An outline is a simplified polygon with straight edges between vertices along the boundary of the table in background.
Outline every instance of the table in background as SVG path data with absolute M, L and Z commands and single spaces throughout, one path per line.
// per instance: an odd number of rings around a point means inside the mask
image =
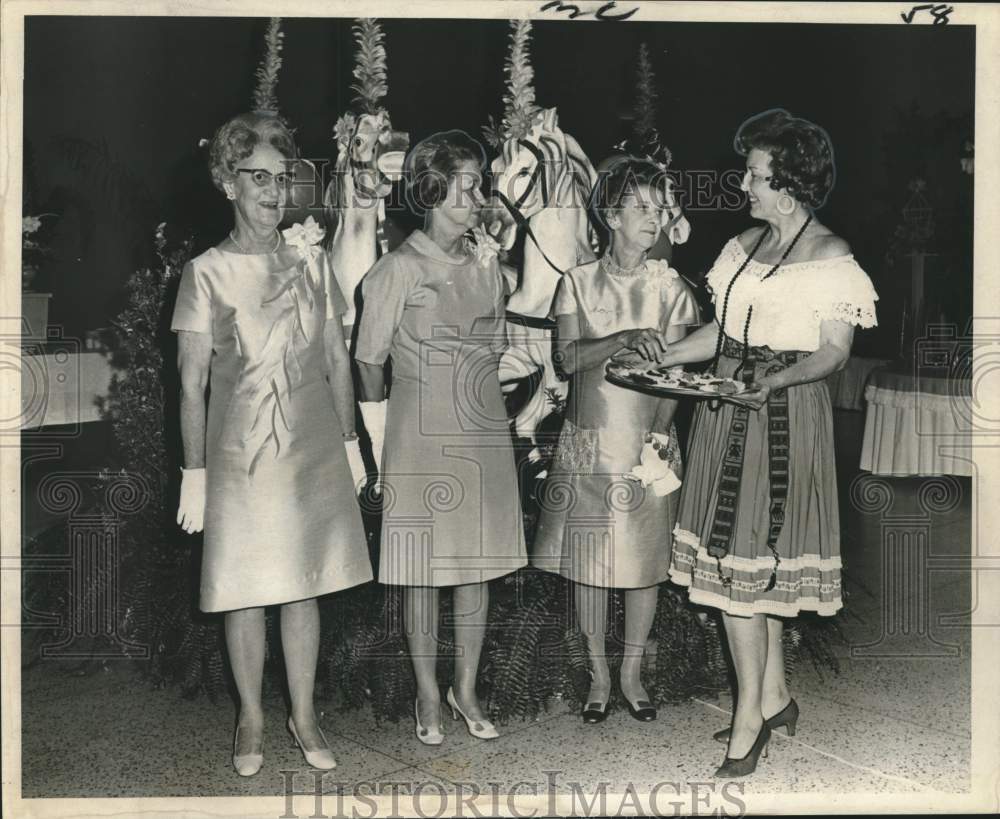
M 875 370 L 890 364 L 888 359 L 867 358 L 851 356 L 843 369 L 829 375 L 827 381 L 833 408 L 860 411 L 865 410 L 865 388 L 871 373 Z
M 25 348 L 21 355 L 21 410 L 20 426 L 22 430 L 33 430 L 56 425 L 72 425 L 103 420 L 98 400 L 107 396 L 113 372 L 110 355 L 106 352 L 82 350 L 71 345 L 53 348 L 49 345 Z
M 876 369 L 870 374 L 865 392 L 867 407 L 860 465 L 861 469 L 880 475 L 907 476 L 946 475 L 971 476 L 973 467 L 970 457 L 959 457 L 960 451 L 971 452 L 970 424 L 972 416 L 971 379 L 908 374 L 888 369 Z

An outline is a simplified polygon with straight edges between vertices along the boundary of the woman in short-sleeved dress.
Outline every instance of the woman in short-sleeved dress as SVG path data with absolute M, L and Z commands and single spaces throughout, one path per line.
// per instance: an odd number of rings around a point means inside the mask
M 669 349 L 664 360 L 669 365 L 715 359 L 719 376 L 735 376 L 750 383 L 752 392 L 718 406 L 700 403 L 695 412 L 673 548 L 671 580 L 688 588 L 691 601 L 721 609 L 739 684 L 732 727 L 714 736 L 729 745 L 717 777 L 741 776 L 753 771 L 773 729 L 782 726 L 794 732 L 800 709 L 787 690 L 782 650 L 782 619 L 806 610 L 832 616 L 841 606 L 839 525 L 832 415 L 826 376 L 843 366 L 849 356 L 854 328 L 874 326 L 876 295 L 869 279 L 851 255 L 848 244 L 814 218 L 833 186 L 833 149 L 825 130 L 778 109 L 746 121 L 736 137 L 736 148 L 747 160 L 742 189 L 747 193 L 753 217 L 766 222 L 728 241 L 708 275 L 718 319 Z
M 607 588 L 627 588 L 624 655 L 620 683 L 632 715 L 645 722 L 657 715 L 638 677 L 641 660 L 656 607 L 657 586 L 668 578 L 670 552 L 668 535 L 674 524 L 682 459 L 671 419 L 677 402 L 612 384 L 605 379 L 605 367 L 610 357 L 658 339 L 679 340 L 700 320 L 696 303 L 683 279 L 664 261 L 646 260 L 646 254 L 659 237 L 662 214 L 662 170 L 651 162 L 625 157 L 601 178 L 593 196 L 601 219 L 610 229 L 610 245 L 603 258 L 568 271 L 559 283 L 553 307 L 564 368 L 573 372 L 566 416 L 554 460 L 540 496 L 541 512 L 531 555 L 531 565 L 560 574 L 577 584 L 575 593 L 579 624 L 586 636 L 594 678 L 582 715 L 588 724 L 604 721 L 611 683 L 605 653 Z M 649 456 L 654 440 L 658 448 L 655 456 L 673 471 L 658 484 L 643 485 L 626 477 L 640 464 L 645 447 Z
M 281 202 L 296 152 L 290 133 L 276 117 L 246 113 L 218 129 L 211 148 L 213 179 L 232 203 L 235 228 L 224 242 L 191 260 L 183 271 L 171 327 L 178 332 L 181 381 L 181 429 L 185 456 L 178 521 L 188 533 L 204 529 L 200 607 L 207 612 L 226 612 L 226 645 L 240 699 L 240 714 L 233 750 L 233 765 L 242 776 L 255 775 L 263 762 L 263 720 L 261 692 L 265 638 L 264 606 L 280 603 L 282 638 L 292 709 L 287 726 L 310 764 L 326 770 L 336 765 L 314 714 L 313 688 L 319 641 L 319 616 L 316 597 L 367 582 L 373 578 L 354 485 L 365 477 L 355 433 L 349 357 L 343 340 L 340 317 L 347 307 L 319 244 L 323 231 L 310 220 L 280 234 Z M 206 386 L 211 388 L 206 418 Z
M 383 511 L 378 581 L 404 587 L 405 625 L 417 679 L 416 736 L 427 745 L 442 742 L 439 720 L 440 695 L 436 678 L 438 588 L 455 587 L 456 642 L 455 683 L 446 696 L 455 713 L 466 714 L 472 734 L 488 739 L 498 734 L 483 716 L 474 687 L 488 608 L 488 581 L 510 573 L 527 564 L 510 430 L 498 378 L 499 356 L 505 346 L 505 290 L 497 254 L 475 250 L 461 237 L 477 224 L 482 201 L 478 188 L 483 160 L 479 146 L 457 131 L 434 135 L 412 149 L 407 161 L 408 179 L 424 181 L 409 192 L 426 208 L 425 230 L 416 230 L 400 247 L 380 259 L 362 281 L 363 303 L 355 352 L 364 400 L 360 404 L 377 459 L 380 452 Z M 384 401 L 383 363 L 391 356 L 391 395 Z

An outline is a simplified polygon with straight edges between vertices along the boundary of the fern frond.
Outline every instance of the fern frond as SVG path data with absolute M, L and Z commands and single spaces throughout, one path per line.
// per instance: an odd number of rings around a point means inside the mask
M 357 93 L 354 99 L 365 113 L 377 114 L 381 106 L 380 102 L 388 93 L 386 51 L 384 45 L 384 34 L 378 21 L 372 18 L 362 18 L 354 25 L 354 34 L 357 45 L 356 64 L 353 72 L 356 82 L 350 88 Z
M 648 144 L 651 137 L 655 137 L 657 113 L 656 107 L 657 93 L 655 89 L 655 77 L 647 44 L 645 42 L 640 45 L 637 62 L 636 85 L 636 93 L 634 107 L 633 133 L 638 145 Z
M 257 83 L 253 97 L 253 107 L 255 111 L 278 115 L 278 106 L 276 92 L 278 77 L 282 62 L 281 54 L 283 33 L 280 29 L 281 17 L 272 17 L 269 21 L 265 38 L 265 53 L 255 73 Z

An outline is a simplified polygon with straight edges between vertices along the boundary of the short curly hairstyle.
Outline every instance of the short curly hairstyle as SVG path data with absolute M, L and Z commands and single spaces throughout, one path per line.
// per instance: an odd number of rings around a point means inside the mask
M 445 200 L 449 183 L 461 164 L 468 161 L 474 162 L 481 172 L 486 166 L 486 154 L 480 143 L 461 130 L 451 130 L 436 133 L 422 140 L 410 149 L 404 163 L 404 173 L 407 184 L 407 197 L 412 208 L 419 213 L 432 209 Z
M 739 128 L 734 140 L 734 148 L 739 155 L 746 156 L 755 148 L 771 154 L 771 188 L 775 190 L 784 189 L 799 202 L 811 208 L 819 208 L 825 203 L 835 184 L 835 170 L 833 146 L 827 131 L 810 121 L 795 117 L 783 109 L 771 109 L 748 119 Z
M 607 222 L 607 212 L 619 207 L 627 195 L 634 194 L 639 187 L 643 185 L 666 192 L 665 184 L 669 177 L 666 170 L 659 165 L 647 159 L 624 154 L 609 167 L 601 172 L 591 192 L 589 206 L 594 218 L 610 234 L 611 229 Z
M 236 164 L 250 156 L 259 144 L 270 144 L 288 159 L 298 159 L 298 154 L 292 132 L 279 117 L 269 114 L 254 112 L 237 115 L 218 128 L 210 142 L 209 163 L 213 183 L 220 191 L 224 191 L 224 183 L 234 181 Z

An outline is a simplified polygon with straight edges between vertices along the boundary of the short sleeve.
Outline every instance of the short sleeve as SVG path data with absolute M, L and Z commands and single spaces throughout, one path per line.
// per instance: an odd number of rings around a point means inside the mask
M 579 318 L 579 300 L 575 280 L 570 272 L 562 276 L 557 286 L 552 308 L 552 315 L 558 322 L 558 333 L 560 340 L 567 341 L 578 340 L 581 336 Z
M 376 365 L 382 365 L 389 356 L 393 340 L 401 322 L 411 280 L 403 266 L 396 263 L 395 252 L 382 257 L 366 274 L 361 283 L 363 302 L 355 351 L 355 360 Z
M 212 333 L 212 305 L 211 292 L 203 270 L 190 260 L 183 269 L 171 323 L 171 331 L 190 331 L 204 333 Z
M 326 319 L 331 320 L 343 315 L 348 312 L 348 304 L 333 272 L 333 268 L 328 254 L 324 252 L 317 256 L 326 292 Z
M 877 325 L 875 302 L 879 299 L 870 279 L 864 271 L 853 259 L 849 259 L 826 271 L 824 277 L 824 286 L 816 295 L 813 306 L 815 318 L 820 321 L 834 320 L 866 328 L 873 327 Z
M 701 324 L 701 318 L 699 308 L 691 290 L 685 282 L 678 277 L 667 283 L 664 288 L 665 312 L 666 318 L 664 326 L 696 326 Z

